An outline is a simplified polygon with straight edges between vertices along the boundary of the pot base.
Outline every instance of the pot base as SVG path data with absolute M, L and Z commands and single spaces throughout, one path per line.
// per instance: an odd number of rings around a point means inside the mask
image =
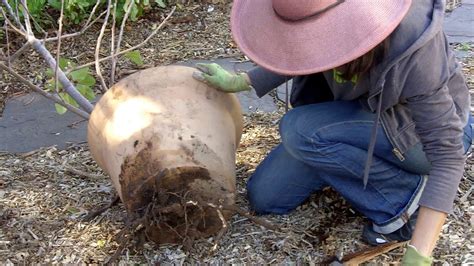
M 186 240 L 207 237 L 220 231 L 225 223 L 225 220 L 231 216 L 231 212 L 221 210 L 218 206 L 222 204 L 231 204 L 227 199 L 230 193 L 211 179 L 208 169 L 197 166 L 186 166 L 169 169 L 163 169 L 158 161 L 151 159 L 151 146 L 139 152 L 135 158 L 127 158 L 123 164 L 119 178 L 121 189 L 122 200 L 131 217 L 139 219 L 145 227 L 145 233 L 148 239 L 160 244 L 185 242 Z

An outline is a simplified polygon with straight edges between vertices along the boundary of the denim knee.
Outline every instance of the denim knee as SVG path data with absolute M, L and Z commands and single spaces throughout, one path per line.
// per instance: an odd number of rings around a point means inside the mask
M 294 157 L 300 160 L 304 157 L 303 154 L 305 152 L 309 149 L 316 152 L 321 143 L 322 144 L 316 135 L 317 128 L 306 128 L 305 122 L 307 122 L 300 114 L 301 110 L 293 109 L 283 116 L 280 122 L 279 126 L 279 130 L 281 138 L 282 143 L 286 150 Z
M 304 144 L 303 143 L 302 137 L 297 131 L 299 117 L 297 113 L 294 109 L 284 115 L 280 121 L 279 128 L 280 137 L 285 149 L 293 155 L 295 155 L 294 152 L 295 151 Z
M 258 182 L 259 179 L 254 174 L 249 180 L 247 184 L 247 196 L 251 210 L 252 210 L 258 214 L 264 214 L 269 213 L 268 209 L 269 209 L 270 204 L 272 201 L 268 196 L 267 198 L 267 193 L 265 193 L 265 188 L 259 185 Z

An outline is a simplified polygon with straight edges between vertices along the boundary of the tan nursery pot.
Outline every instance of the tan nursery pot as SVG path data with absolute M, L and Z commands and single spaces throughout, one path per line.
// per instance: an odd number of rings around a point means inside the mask
M 233 205 L 235 197 L 235 155 L 242 131 L 242 115 L 238 101 L 234 95 L 220 92 L 197 81 L 192 78 L 193 68 L 178 66 L 167 66 L 147 69 L 126 77 L 111 88 L 96 105 L 91 115 L 88 127 L 88 141 L 91 153 L 98 164 L 111 178 L 114 186 L 131 217 L 147 221 L 145 231 L 147 237 L 158 243 L 175 243 L 189 239 L 204 237 L 214 234 L 222 228 L 222 215 L 227 218 L 232 214 L 227 211 L 219 211 L 211 205 Z

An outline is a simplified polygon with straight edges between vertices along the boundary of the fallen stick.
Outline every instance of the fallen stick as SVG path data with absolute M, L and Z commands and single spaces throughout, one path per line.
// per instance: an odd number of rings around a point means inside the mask
M 104 177 L 102 175 L 98 175 L 85 172 L 74 168 L 66 164 L 65 166 L 65 170 L 68 172 L 81 176 L 86 177 L 92 179 L 100 179 Z
M 244 210 L 235 205 L 225 205 L 221 207 L 224 210 L 233 211 L 240 215 L 249 219 L 256 224 L 260 225 L 270 230 L 275 231 L 280 231 L 280 228 L 279 228 L 275 225 L 265 220 L 250 214 Z
M 115 195 L 112 199 L 110 203 L 92 212 L 85 216 L 82 220 L 83 221 L 87 222 L 92 220 L 96 217 L 100 215 L 104 212 L 112 207 L 118 203 L 120 198 L 119 197 L 118 195 Z
M 392 250 L 406 245 L 409 242 L 407 241 L 403 242 L 391 242 L 378 246 L 373 247 L 369 247 L 353 253 L 349 254 L 345 256 L 340 260 L 334 257 L 330 258 L 322 263 L 324 265 L 359 265 L 372 259 L 378 256 L 386 253 Z

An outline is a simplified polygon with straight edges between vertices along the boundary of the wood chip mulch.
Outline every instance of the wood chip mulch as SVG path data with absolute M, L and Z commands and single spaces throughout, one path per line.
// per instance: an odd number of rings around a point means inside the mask
M 108 204 L 114 193 L 109 180 L 91 158 L 87 146 L 84 144 L 60 151 L 53 147 L 26 154 L 0 154 L 0 181 L 0 264 L 41 263 L 103 263 L 114 253 L 118 246 L 116 235 L 124 228 L 125 210 L 120 203 L 88 222 L 83 222 L 82 218 L 99 207 Z M 180 245 L 163 246 L 159 247 L 149 242 L 141 246 L 128 246 L 118 260 L 124 263 L 190 263 L 194 262 L 211 263 L 288 263 L 292 262 L 317 263 L 336 255 L 347 254 L 367 247 L 360 241 L 360 231 L 366 220 L 350 208 L 348 204 L 331 189 L 317 193 L 290 215 L 263 217 L 280 228 L 282 232 L 273 232 L 252 222 L 246 218 L 236 215 L 229 221 L 230 228 L 220 240 L 216 250 L 212 250 L 214 238 L 198 240 L 187 251 Z M 436 261 L 449 264 L 472 261 L 474 214 L 473 180 L 474 176 L 474 159 L 470 158 L 459 190 L 454 213 L 443 228 L 443 233 L 435 252 Z M 283 112 L 267 114 L 256 114 L 245 117 L 246 127 L 237 158 L 237 205 L 244 209 L 249 208 L 245 196 L 245 182 L 256 166 L 279 141 L 276 125 Z M 400 248 L 372 260 L 377 263 L 399 262 L 404 251 Z

